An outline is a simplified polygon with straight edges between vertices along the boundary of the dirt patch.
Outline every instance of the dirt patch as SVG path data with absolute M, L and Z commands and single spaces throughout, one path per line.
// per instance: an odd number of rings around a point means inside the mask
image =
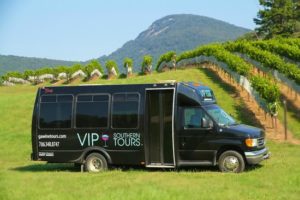
M 94 75 L 90 77 L 88 81 L 94 81 L 99 79 L 100 77 L 96 74 L 94 74 Z
M 82 80 L 82 78 L 78 77 L 71 79 L 69 83 L 67 84 L 74 84 L 72 85 L 80 83 Z
M 280 142 L 285 142 L 284 128 L 283 124 L 277 119 L 273 118 L 262 110 L 259 106 L 254 99 L 252 99 L 248 92 L 245 90 L 233 80 L 231 78 L 227 73 L 222 70 L 217 66 L 210 64 L 204 64 L 206 68 L 211 71 L 218 75 L 218 76 L 223 82 L 232 86 L 235 88 L 237 95 L 236 99 L 241 100 L 244 105 L 236 109 L 241 109 L 250 114 L 248 116 L 250 120 L 255 120 L 255 124 L 265 130 L 267 138 Z M 295 144 L 300 144 L 300 140 L 294 138 L 291 132 L 289 130 L 287 133 L 287 142 Z
M 287 104 L 287 109 L 293 112 L 297 118 L 300 118 L 300 98 L 298 94 L 290 88 L 284 84 L 282 83 L 278 83 L 280 88 L 281 96 L 281 101 L 286 100 Z
M 131 74 L 127 74 L 125 78 L 129 78 L 136 77 L 136 74 L 132 73 Z
M 58 86 L 56 85 L 61 85 L 66 81 L 64 80 L 59 80 L 55 82 L 51 85 Z
M 297 92 L 296 92 L 290 88 L 286 85 L 282 83 L 277 83 L 279 84 L 281 93 L 285 98 L 286 99 L 293 104 L 295 104 L 293 105 L 299 109 L 300 109 L 300 97 Z

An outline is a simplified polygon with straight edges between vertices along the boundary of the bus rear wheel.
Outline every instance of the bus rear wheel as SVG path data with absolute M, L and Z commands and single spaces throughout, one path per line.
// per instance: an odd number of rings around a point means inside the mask
M 105 157 L 98 153 L 91 153 L 91 154 L 87 156 L 85 164 L 85 170 L 89 172 L 99 172 L 107 170 L 108 166 Z
M 245 167 L 245 162 L 242 155 L 239 152 L 230 150 L 231 151 L 227 151 L 223 152 L 219 158 L 218 163 L 220 171 L 224 172 L 239 173 L 244 171 Z

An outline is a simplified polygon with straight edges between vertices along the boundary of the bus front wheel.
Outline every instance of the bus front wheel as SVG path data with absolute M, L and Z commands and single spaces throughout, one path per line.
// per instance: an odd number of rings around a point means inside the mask
M 220 171 L 224 172 L 228 172 L 239 173 L 244 171 L 245 167 L 245 162 L 242 155 L 238 152 L 236 151 L 230 150 L 222 153 L 219 158 L 218 163 Z

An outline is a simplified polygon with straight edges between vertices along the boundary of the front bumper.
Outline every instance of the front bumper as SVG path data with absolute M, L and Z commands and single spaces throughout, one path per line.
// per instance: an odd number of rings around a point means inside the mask
M 264 160 L 269 158 L 270 156 L 270 154 L 267 148 L 265 148 L 257 151 L 245 152 L 245 156 L 248 164 L 253 165 L 257 164 Z

